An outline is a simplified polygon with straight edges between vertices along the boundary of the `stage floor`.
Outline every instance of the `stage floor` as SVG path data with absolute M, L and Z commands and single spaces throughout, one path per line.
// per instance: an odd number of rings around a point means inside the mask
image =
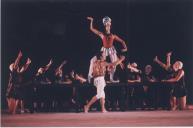
M 138 111 L 116 112 L 110 112 L 106 113 L 94 112 L 86 113 L 88 114 L 82 113 L 46 113 L 24 114 L 20 114 L 14 115 L 2 114 L 1 117 L 1 126 L 19 126 L 17 127 L 26 126 L 46 126 L 44 127 L 51 126 L 69 126 L 69 127 L 73 126 L 77 127 L 79 126 L 83 127 L 87 126 L 96 127 L 105 126 L 103 127 L 110 126 L 108 127 L 129 126 L 193 126 L 193 111 L 166 111 L 160 110 L 162 111 Z

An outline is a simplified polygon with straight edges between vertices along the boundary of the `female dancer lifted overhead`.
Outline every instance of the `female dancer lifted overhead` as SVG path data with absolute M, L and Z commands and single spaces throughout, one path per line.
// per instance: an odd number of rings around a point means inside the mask
M 94 28 L 93 27 L 93 18 L 91 17 L 87 17 L 88 20 L 90 20 L 90 30 L 97 35 L 102 39 L 103 47 L 102 46 L 101 51 L 105 53 L 105 57 L 109 56 L 111 60 L 111 62 L 116 62 L 118 60 L 117 56 L 116 51 L 113 45 L 113 42 L 116 41 L 120 42 L 124 48 L 123 50 L 122 48 L 122 52 L 126 52 L 127 51 L 127 47 L 125 43 L 125 41 L 124 41 L 116 35 L 111 33 L 111 19 L 107 16 L 103 18 L 103 23 L 105 28 L 105 32 L 103 33 Z M 110 76 L 110 81 L 113 82 L 117 82 L 119 81 L 114 81 L 113 76 L 114 78 L 114 74 L 116 70 L 116 67 L 113 67 L 115 68 L 111 71 Z

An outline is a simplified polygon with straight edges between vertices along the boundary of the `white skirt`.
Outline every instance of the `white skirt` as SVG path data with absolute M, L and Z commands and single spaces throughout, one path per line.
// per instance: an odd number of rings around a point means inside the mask
M 112 47 L 108 48 L 103 47 L 102 46 L 101 51 L 105 53 L 105 56 L 110 56 L 117 53 L 116 49 L 115 49 L 113 45 Z
M 104 77 L 105 76 L 102 76 L 94 78 L 94 84 L 97 89 L 97 96 L 96 94 L 97 99 L 104 98 L 105 98 L 105 94 L 104 89 L 106 85 L 106 83 Z
M 103 52 L 104 52 L 106 57 L 109 56 L 112 63 L 113 62 L 114 62 L 118 60 L 116 48 L 115 50 L 114 46 L 113 46 L 109 48 L 102 47 L 101 50 Z

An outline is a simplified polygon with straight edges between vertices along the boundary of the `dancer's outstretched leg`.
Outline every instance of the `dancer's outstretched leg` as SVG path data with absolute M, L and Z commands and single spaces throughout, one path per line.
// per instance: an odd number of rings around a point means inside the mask
M 93 96 L 92 98 L 87 105 L 84 106 L 84 112 L 87 113 L 88 113 L 90 106 L 96 102 L 98 100 L 96 96 Z

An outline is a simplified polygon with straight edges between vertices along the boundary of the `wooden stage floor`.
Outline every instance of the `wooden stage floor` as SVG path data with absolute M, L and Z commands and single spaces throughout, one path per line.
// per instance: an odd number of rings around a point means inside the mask
M 193 126 L 193 111 L 166 111 L 160 110 L 162 111 L 138 111 L 116 112 L 110 112 L 106 113 L 94 112 L 86 113 L 88 114 L 82 113 L 50 113 L 20 114 L 15 115 L 3 114 L 1 116 L 1 126 L 19 126 L 17 127 L 26 126 L 43 126 L 47 127 L 48 126 L 65 126 L 72 127 L 70 126 L 79 127 L 77 126 L 86 127 L 84 126 L 93 127 L 99 127 L 104 126 L 102 127 L 110 126 L 108 127 L 129 126 Z

